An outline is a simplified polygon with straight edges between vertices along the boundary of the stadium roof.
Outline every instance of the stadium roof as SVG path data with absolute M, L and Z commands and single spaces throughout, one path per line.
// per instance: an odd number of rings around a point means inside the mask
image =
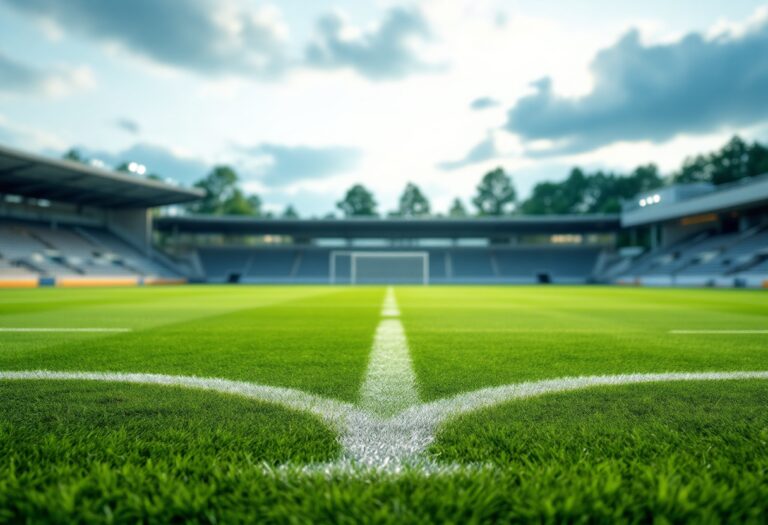
M 341 219 L 266 219 L 247 217 L 217 216 L 183 216 L 154 218 L 154 228 L 160 231 L 197 234 L 284 235 L 311 238 L 487 238 L 515 234 L 532 234 L 609 233 L 617 231 L 620 227 L 619 215 L 566 215 L 562 216 L 531 216 L 496 218 L 473 218 L 461 219 L 447 218 L 427 219 L 363 218 Z
M 768 174 L 732 183 L 716 186 L 712 191 L 671 202 L 663 200 L 657 204 L 640 207 L 634 203 L 626 208 L 622 214 L 622 226 L 627 227 L 658 223 L 701 214 L 718 213 L 768 207 Z
M 130 175 L 106 170 L 75 162 L 49 158 L 0 146 L 0 193 L 47 200 L 99 207 L 122 208 L 145 208 L 186 202 L 199 199 L 203 196 L 202 192 Z

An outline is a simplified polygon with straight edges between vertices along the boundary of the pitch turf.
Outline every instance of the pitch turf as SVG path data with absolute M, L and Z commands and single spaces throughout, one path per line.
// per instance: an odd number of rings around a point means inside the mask
M 416 406 L 411 419 L 428 419 L 442 400 L 461 394 L 470 402 L 478 389 L 573 376 L 643 373 L 768 371 L 768 333 L 671 333 L 676 330 L 768 330 L 768 297 L 761 291 L 675 290 L 569 287 L 396 287 L 397 312 L 409 344 L 401 354 L 380 331 L 385 288 L 275 287 L 202 287 L 3 291 L 0 295 L 0 329 L 121 328 L 122 332 L 0 331 L 0 373 L 27 371 L 146 373 L 214 378 L 292 389 L 301 402 L 277 404 L 236 394 L 171 386 L 68 379 L 0 379 L 0 522 L 87 522 L 186 521 L 228 523 L 242 521 L 291 522 L 556 521 L 766 521 L 768 495 L 768 379 L 699 380 L 601 386 L 506 401 L 459 414 L 452 404 L 412 461 L 395 468 L 360 468 L 345 461 L 351 449 L 376 447 L 378 439 L 404 440 L 410 418 L 382 430 L 374 413 L 368 420 L 357 404 L 374 383 L 437 405 Z M 367 369 L 377 333 L 383 356 L 398 362 L 373 374 Z M 335 426 L 337 413 L 350 418 L 344 425 L 369 424 L 357 432 Z M 332 400 L 326 412 L 299 409 L 318 400 Z M 365 401 L 375 413 L 376 399 Z

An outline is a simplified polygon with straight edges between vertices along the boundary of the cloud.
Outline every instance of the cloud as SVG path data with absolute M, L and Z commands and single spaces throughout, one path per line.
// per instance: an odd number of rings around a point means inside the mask
M 58 66 L 49 71 L 36 68 L 15 60 L 0 52 L 0 92 L 19 94 L 27 94 L 32 93 L 50 95 L 65 95 L 71 92 L 92 87 L 94 80 L 90 69 L 82 67 L 68 68 Z
M 222 4 L 209 0 L 188 0 L 182 4 L 174 0 L 144 0 L 118 1 L 86 0 L 2 0 L 7 4 L 66 30 L 114 44 L 160 63 L 212 75 L 235 74 L 248 74 L 263 77 L 273 77 L 282 73 L 286 66 L 285 46 L 282 25 L 274 10 L 265 9 L 254 12 L 238 10 L 233 2 Z
M 123 162 L 133 161 L 146 165 L 148 173 L 156 174 L 164 178 L 169 178 L 186 185 L 190 185 L 206 175 L 211 169 L 210 165 L 198 159 L 180 155 L 162 146 L 146 143 L 138 143 L 128 148 L 120 151 L 94 150 L 82 147 L 77 147 L 88 159 L 97 159 L 103 162 L 108 166 L 115 167 Z
M 395 7 L 388 10 L 382 22 L 375 29 L 364 31 L 351 27 L 341 14 L 334 13 L 323 16 L 318 20 L 316 40 L 306 48 L 305 58 L 307 65 L 322 69 L 350 69 L 371 80 L 385 80 L 400 79 L 412 74 L 440 70 L 441 66 L 422 60 L 412 45 L 417 41 L 426 42 L 431 38 L 429 26 L 425 18 L 418 10 Z
M 357 166 L 361 156 L 360 151 L 354 148 L 333 146 L 327 147 L 292 146 L 265 143 L 254 147 L 245 149 L 255 163 L 254 171 L 264 184 L 274 186 L 284 186 L 301 180 L 326 178 L 331 176 L 348 172 L 352 170 Z
M 485 96 L 487 97 L 480 97 L 473 100 L 470 104 L 470 109 L 477 111 L 483 110 L 499 106 L 500 102 L 493 98 Z
M 175 0 L 134 0 L 127 2 L 92 0 L 0 0 L 18 10 L 41 20 L 47 27 L 86 36 L 123 49 L 157 63 L 206 75 L 225 76 L 240 76 L 272 80 L 296 69 L 350 69 L 371 80 L 399 79 L 415 73 L 438 70 L 442 67 L 422 60 L 413 45 L 430 40 L 429 24 L 419 10 L 396 7 L 389 9 L 378 26 L 370 30 L 362 30 L 348 25 L 342 15 L 334 12 L 318 18 L 315 41 L 306 47 L 303 56 L 291 56 L 287 35 L 288 31 L 277 9 L 273 7 L 254 9 L 248 3 L 235 0 L 187 0 L 181 5 Z
M 134 120 L 127 118 L 120 118 L 114 123 L 118 128 L 130 134 L 136 135 L 140 133 L 140 127 L 138 123 Z
M 448 161 L 440 163 L 436 166 L 445 171 L 449 171 L 454 170 L 496 158 L 500 155 L 493 136 L 490 132 L 485 139 L 472 148 L 462 159 L 455 161 Z
M 559 97 L 553 90 L 551 80 L 546 78 L 534 83 L 535 93 L 524 97 L 508 112 L 507 130 L 518 135 L 525 141 L 551 141 L 552 146 L 536 155 L 575 153 L 586 151 L 619 141 L 647 141 L 662 142 L 682 133 L 706 133 L 728 126 L 752 125 L 768 118 L 768 19 L 763 19 L 761 23 L 751 26 L 749 30 L 738 33 L 723 33 L 710 39 L 694 32 L 673 43 L 644 46 L 637 31 L 629 32 L 613 46 L 598 52 L 591 65 L 594 82 L 593 90 L 585 96 L 574 98 Z

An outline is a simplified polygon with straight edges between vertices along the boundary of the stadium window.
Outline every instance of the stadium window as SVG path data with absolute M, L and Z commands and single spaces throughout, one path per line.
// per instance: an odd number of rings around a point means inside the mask
M 582 235 L 576 234 L 558 234 L 550 236 L 550 242 L 554 244 L 578 244 L 582 243 L 583 239 Z

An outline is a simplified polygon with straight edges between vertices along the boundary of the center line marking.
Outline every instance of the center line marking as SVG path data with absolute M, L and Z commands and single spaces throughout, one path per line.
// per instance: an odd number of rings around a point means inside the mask
M 381 313 L 382 317 L 399 317 L 400 313 L 392 287 L 388 287 L 386 292 L 385 299 L 383 304 Z
M 394 315 L 393 312 L 399 312 L 393 289 L 389 287 L 387 291 L 382 309 L 383 318 L 378 326 L 375 334 L 366 376 L 360 395 L 362 408 L 377 415 L 387 417 L 395 414 L 419 402 L 419 398 L 416 388 L 416 379 L 403 326 L 400 320 L 386 317 Z
M 19 332 L 23 333 L 28 332 L 62 332 L 85 333 L 119 333 L 132 331 L 132 328 L 52 328 L 48 327 L 44 328 L 34 327 L 0 327 L 0 332 Z

